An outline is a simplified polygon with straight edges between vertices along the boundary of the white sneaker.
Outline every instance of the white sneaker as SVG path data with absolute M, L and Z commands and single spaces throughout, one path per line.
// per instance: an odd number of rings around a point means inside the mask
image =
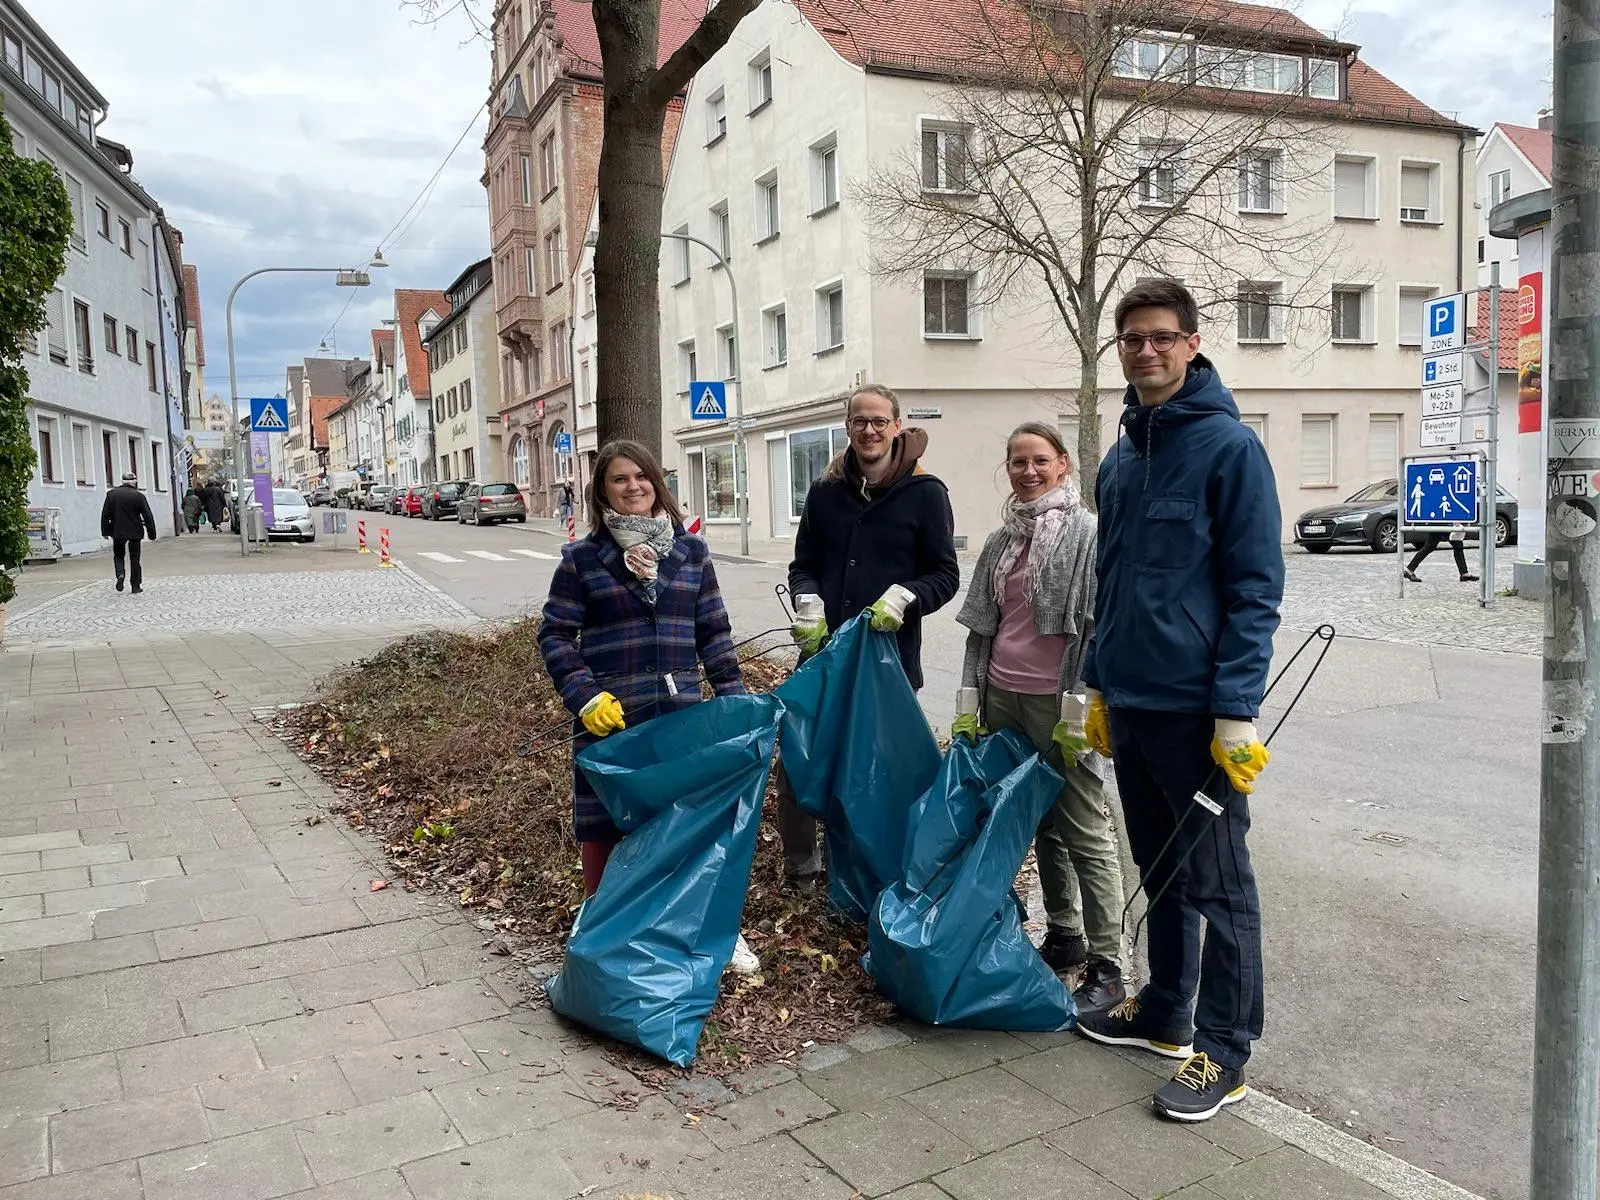
M 742 934 L 737 939 L 728 968 L 736 973 L 743 975 L 750 975 L 755 973 L 759 970 L 760 964 L 758 957 L 750 948 Z

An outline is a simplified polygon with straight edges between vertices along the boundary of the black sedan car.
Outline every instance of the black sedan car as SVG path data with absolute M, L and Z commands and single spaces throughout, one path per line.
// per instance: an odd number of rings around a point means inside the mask
M 1325 553 L 1337 545 L 1368 547 L 1375 552 L 1396 552 L 1399 481 L 1392 478 L 1371 484 L 1341 503 L 1317 507 L 1301 514 L 1294 523 L 1294 541 L 1312 553 Z M 1496 498 L 1495 545 L 1499 547 L 1515 543 L 1517 527 L 1517 499 L 1500 487 Z M 1420 535 L 1408 530 L 1407 541 L 1409 545 L 1421 545 Z M 1466 531 L 1467 541 L 1476 541 L 1477 534 L 1475 529 Z
M 463 481 L 446 481 L 425 486 L 421 496 L 421 516 L 425 519 L 438 520 L 443 517 L 456 515 L 462 491 L 466 485 Z

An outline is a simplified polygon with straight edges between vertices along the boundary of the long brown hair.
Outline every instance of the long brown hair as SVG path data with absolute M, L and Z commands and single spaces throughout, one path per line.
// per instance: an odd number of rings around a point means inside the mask
M 629 440 L 614 440 L 606 444 L 599 452 L 588 488 L 589 527 L 591 532 L 598 532 L 603 524 L 603 513 L 611 509 L 605 493 L 605 480 L 614 459 L 625 458 L 635 462 L 644 472 L 655 492 L 654 513 L 667 515 L 675 526 L 683 524 L 683 511 L 668 490 L 663 471 L 654 454 L 643 444 Z

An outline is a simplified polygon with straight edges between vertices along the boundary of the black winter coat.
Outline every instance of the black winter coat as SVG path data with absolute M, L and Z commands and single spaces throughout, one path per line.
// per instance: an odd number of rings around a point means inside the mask
M 893 584 L 901 584 L 917 595 L 897 636 L 902 665 L 913 689 L 924 685 L 920 659 L 921 619 L 951 601 L 959 587 L 959 567 L 953 541 L 953 514 L 945 485 L 933 475 L 912 472 L 881 494 L 867 500 L 847 479 L 826 475 L 808 491 L 787 581 L 793 595 L 814 594 L 822 598 L 829 630 L 837 629 L 875 602 Z
M 101 536 L 122 540 L 141 540 L 146 534 L 151 541 L 158 537 L 153 513 L 146 497 L 136 486 L 124 484 L 110 489 L 107 493 L 101 513 Z
M 201 495 L 209 521 L 216 526 L 220 526 L 224 518 L 225 510 L 225 494 L 220 486 L 212 484 L 202 489 Z

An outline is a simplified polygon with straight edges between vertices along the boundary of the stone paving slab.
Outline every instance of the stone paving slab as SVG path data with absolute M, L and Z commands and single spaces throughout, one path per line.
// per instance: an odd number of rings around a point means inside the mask
M 0 654 L 0 760 L 27 774 L 29 791 L 0 800 L 0 925 L 0 991 L 0 1200 L 402 1200 L 669 1196 L 676 1200 L 719 1200 L 770 1195 L 825 1200 L 894 1194 L 904 1200 L 1000 1200 L 1012 1196 L 1113 1200 L 1173 1192 L 1195 1200 L 1462 1198 L 1445 1184 L 1424 1192 L 1389 1184 L 1387 1156 L 1341 1167 L 1338 1133 L 1296 1134 L 1291 1113 L 1255 1097 L 1212 1124 L 1191 1129 L 1157 1122 L 1147 1102 L 1167 1065 L 1092 1046 L 1074 1037 L 928 1029 L 913 1022 L 859 1031 L 847 1045 L 811 1047 L 795 1064 L 748 1071 L 734 1091 L 695 1075 L 625 1112 L 614 1093 L 647 1091 L 596 1042 L 522 999 L 506 960 L 488 956 L 470 918 L 441 899 L 367 888 L 388 870 L 372 846 L 333 821 L 306 828 L 302 816 L 332 794 L 259 725 L 244 686 L 261 670 L 280 672 L 286 696 L 304 685 L 309 669 L 284 647 L 243 636 L 192 635 L 94 655 L 49 649 Z M 320 670 L 334 653 L 369 653 L 375 643 L 356 638 L 316 652 Z

